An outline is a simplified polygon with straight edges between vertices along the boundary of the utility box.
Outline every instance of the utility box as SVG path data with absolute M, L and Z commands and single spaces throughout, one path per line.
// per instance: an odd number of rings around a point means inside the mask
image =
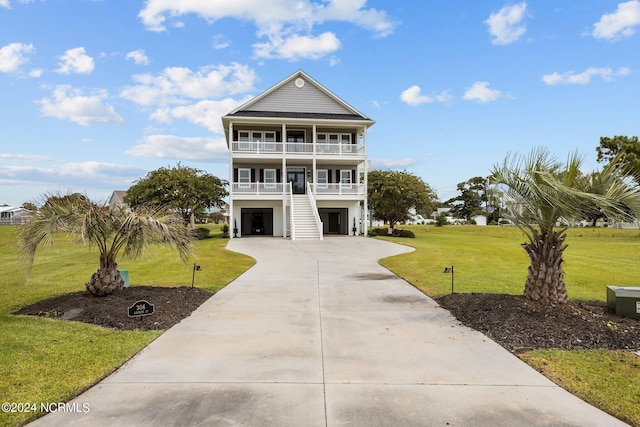
M 129 272 L 128 270 L 124 269 L 117 269 L 117 271 L 123 280 L 124 282 L 124 287 L 130 287 Z
M 640 287 L 629 287 L 607 286 L 607 304 L 610 310 L 614 311 L 618 315 L 629 318 L 640 319 Z

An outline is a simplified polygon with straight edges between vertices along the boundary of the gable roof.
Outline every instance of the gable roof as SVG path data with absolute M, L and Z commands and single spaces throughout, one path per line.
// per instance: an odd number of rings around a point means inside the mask
M 358 111 L 303 71 L 299 70 L 291 75 L 221 118 L 227 132 L 227 122 L 233 118 L 243 117 L 260 118 L 285 118 L 319 120 L 335 120 L 360 121 L 371 126 L 375 122 Z

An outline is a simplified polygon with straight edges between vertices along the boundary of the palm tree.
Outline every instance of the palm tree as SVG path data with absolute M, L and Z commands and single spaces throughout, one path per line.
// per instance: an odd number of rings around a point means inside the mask
M 34 260 L 36 250 L 41 244 L 50 245 L 54 233 L 65 232 L 77 235 L 82 243 L 97 247 L 100 255 L 99 267 L 86 285 L 87 290 L 94 296 L 106 296 L 123 287 L 124 283 L 117 271 L 116 259 L 122 249 L 124 255 L 133 258 L 139 257 L 146 247 L 155 242 L 171 243 L 185 262 L 192 253 L 192 235 L 180 217 L 163 210 L 150 210 L 139 206 L 134 212 L 126 207 L 109 208 L 107 205 L 94 203 L 84 196 L 76 194 L 62 196 L 58 195 L 49 195 L 43 206 L 33 214 L 29 221 L 20 231 L 18 237 L 19 246 L 26 255 L 29 263 L 29 273 Z
M 530 259 L 524 294 L 527 298 L 548 303 L 565 303 L 568 297 L 563 272 L 563 254 L 567 246 L 565 242 L 568 225 L 557 226 L 561 223 L 584 218 L 585 212 L 592 211 L 595 207 L 607 217 L 633 221 L 640 213 L 640 194 L 637 186 L 624 177 L 618 163 L 613 162 L 597 174 L 597 179 L 591 179 L 580 172 L 582 158 L 576 153 L 570 156 L 565 164 L 558 162 L 545 148 L 537 148 L 525 157 L 507 155 L 502 164 L 494 166 L 490 180 L 494 190 L 499 190 L 505 208 L 503 215 L 524 232 L 529 241 L 522 244 Z

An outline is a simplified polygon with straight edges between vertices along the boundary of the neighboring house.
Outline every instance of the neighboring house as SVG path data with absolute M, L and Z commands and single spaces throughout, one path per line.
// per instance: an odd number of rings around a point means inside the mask
M 321 239 L 324 234 L 353 234 L 353 226 L 361 233 L 360 224 L 367 224 L 363 217 L 367 209 L 366 177 L 367 173 L 366 151 L 367 129 L 375 123 L 302 71 L 298 71 L 222 118 L 230 154 L 229 158 L 230 190 L 229 202 L 230 226 L 236 237 L 251 235 L 289 236 L 293 239 Z
M 476 225 L 481 226 L 486 226 L 487 224 L 487 216 L 483 215 L 476 215 L 471 218 L 471 219 L 475 221 Z
M 117 190 L 112 192 L 112 194 L 109 200 L 109 207 L 112 209 L 117 206 L 121 206 L 125 204 L 124 199 L 125 196 L 127 192 L 125 191 Z
M 27 222 L 29 215 L 31 211 L 27 209 L 20 207 L 16 207 L 4 206 L 0 208 L 0 225 L 23 225 Z

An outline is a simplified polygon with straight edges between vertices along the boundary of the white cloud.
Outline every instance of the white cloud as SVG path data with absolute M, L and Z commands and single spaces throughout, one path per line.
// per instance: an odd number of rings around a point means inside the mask
M 45 98 L 36 102 L 41 105 L 40 111 L 43 116 L 72 121 L 83 126 L 87 126 L 92 123 L 111 124 L 119 124 L 123 123 L 122 117 L 117 114 L 112 106 L 103 103 L 107 96 L 106 92 L 102 90 L 96 90 L 92 95 L 86 96 L 78 89 L 74 89 L 68 85 L 58 85 L 54 91 L 53 95 L 53 99 Z
M 231 42 L 227 40 L 225 36 L 221 34 L 218 34 L 213 37 L 212 44 L 213 48 L 217 50 L 225 49 L 231 45 Z
M 589 83 L 593 77 L 599 76 L 605 81 L 612 81 L 615 77 L 622 76 L 626 76 L 630 74 L 630 69 L 626 67 L 623 67 L 615 71 L 610 68 L 599 68 L 591 67 L 581 73 L 567 72 L 561 74 L 557 72 L 543 76 L 542 79 L 547 85 L 572 84 L 580 84 L 584 85 Z
M 77 191 L 82 191 L 81 187 L 97 187 L 111 189 L 125 186 L 146 173 L 146 171 L 136 166 L 92 161 L 85 162 L 52 164 L 41 166 L 0 166 L 0 183 L 10 183 L 14 185 L 27 184 L 31 190 L 35 184 L 43 184 L 50 188 L 73 187 Z
M 258 43 L 254 44 L 255 54 L 257 58 L 269 58 L 288 59 L 293 61 L 301 59 L 319 59 L 330 53 L 334 52 L 340 48 L 340 42 L 333 32 L 326 32 L 316 37 L 310 36 L 302 36 L 295 34 L 288 36 L 284 36 L 279 33 L 269 36 L 269 41 L 264 43 Z
M 165 108 L 156 110 L 152 115 L 151 118 L 161 123 L 169 123 L 174 119 L 183 119 L 195 124 L 202 126 L 214 133 L 223 133 L 224 131 L 220 117 L 235 109 L 246 102 L 251 98 L 247 97 L 241 100 L 236 100 L 229 98 L 220 101 L 204 100 L 192 105 L 179 106 L 174 108 Z
M 128 87 L 121 91 L 120 96 L 138 104 L 148 106 L 174 104 L 184 104 L 190 99 L 197 99 L 216 98 L 232 94 L 245 93 L 251 91 L 256 80 L 256 74 L 247 66 L 234 63 L 228 66 L 224 65 L 202 67 L 197 73 L 185 67 L 167 67 L 159 75 L 145 74 L 139 74 L 132 77 L 139 85 Z
M 464 99 L 471 101 L 488 102 L 498 100 L 503 94 L 498 90 L 489 89 L 489 82 L 475 82 L 471 87 L 467 89 L 464 95 Z
M 396 159 L 387 158 L 383 159 L 371 159 L 373 169 L 385 170 L 388 169 L 404 169 L 411 166 L 415 165 L 419 161 L 414 158 L 406 158 Z
M 427 96 L 421 95 L 421 89 L 418 85 L 414 85 L 402 92 L 400 97 L 402 101 L 408 104 L 413 106 L 417 106 L 423 103 L 428 103 L 433 102 L 433 98 Z
M 506 45 L 517 41 L 526 31 L 526 27 L 522 22 L 525 16 L 527 5 L 525 1 L 517 4 L 505 6 L 496 13 L 492 13 L 488 19 L 484 23 L 489 27 L 488 30 L 492 38 L 492 44 L 497 45 Z
M 32 44 L 16 43 L 11 43 L 0 48 L 0 72 L 14 72 L 18 71 L 20 66 L 28 61 L 27 55 L 31 53 L 35 50 Z
M 0 0 L 0 7 L 5 7 L 3 8 L 11 9 L 10 5 L 9 0 Z
M 146 55 L 144 51 L 145 50 L 139 49 L 138 50 L 132 51 L 127 53 L 125 57 L 127 59 L 131 59 L 133 60 L 135 64 L 142 65 L 148 65 L 149 63 L 149 59 Z
M 412 106 L 417 106 L 424 103 L 430 103 L 435 101 L 445 103 L 451 101 L 451 96 L 449 91 L 444 91 L 439 94 L 431 96 L 421 95 L 421 89 L 418 85 L 413 85 L 401 93 L 400 98 L 404 102 Z
M 622 39 L 633 35 L 635 31 L 634 27 L 640 25 L 640 1 L 636 0 L 632 0 L 624 3 L 620 3 L 615 12 L 604 14 L 598 22 L 594 24 L 593 36 L 596 38 L 602 38 L 611 41 Z
M 326 32 L 318 36 L 313 34 L 314 26 L 330 21 L 347 22 L 373 32 L 377 37 L 385 37 L 392 33 L 397 24 L 387 16 L 386 12 L 372 8 L 366 8 L 366 0 L 327 0 L 320 2 L 308 0 L 272 0 L 266 8 L 262 0 L 250 0 L 230 2 L 223 0 L 213 0 L 205 2 L 172 2 L 164 0 L 148 0 L 138 15 L 148 29 L 154 31 L 165 31 L 167 19 L 175 19 L 188 14 L 195 14 L 210 22 L 225 18 L 232 18 L 252 22 L 258 29 L 257 36 L 269 38 L 267 42 L 254 44 L 256 56 L 266 58 L 282 58 L 291 59 L 306 58 L 317 59 L 337 49 L 340 43 L 335 34 Z
M 94 69 L 94 62 L 93 58 L 87 55 L 83 47 L 79 47 L 77 48 L 69 49 L 60 57 L 59 68 L 55 70 L 57 73 L 64 74 L 70 74 L 74 73 L 79 74 L 90 74 Z
M 145 157 L 167 159 L 183 160 L 207 162 L 223 162 L 228 161 L 228 151 L 225 139 L 223 136 L 215 138 L 193 137 L 184 137 L 172 135 L 159 135 L 146 135 L 141 142 L 125 153 L 138 157 Z
M 0 153 L 0 160 L 18 161 L 33 162 L 38 162 L 51 160 L 51 158 L 47 156 L 38 155 L 24 154 L 14 154 Z

